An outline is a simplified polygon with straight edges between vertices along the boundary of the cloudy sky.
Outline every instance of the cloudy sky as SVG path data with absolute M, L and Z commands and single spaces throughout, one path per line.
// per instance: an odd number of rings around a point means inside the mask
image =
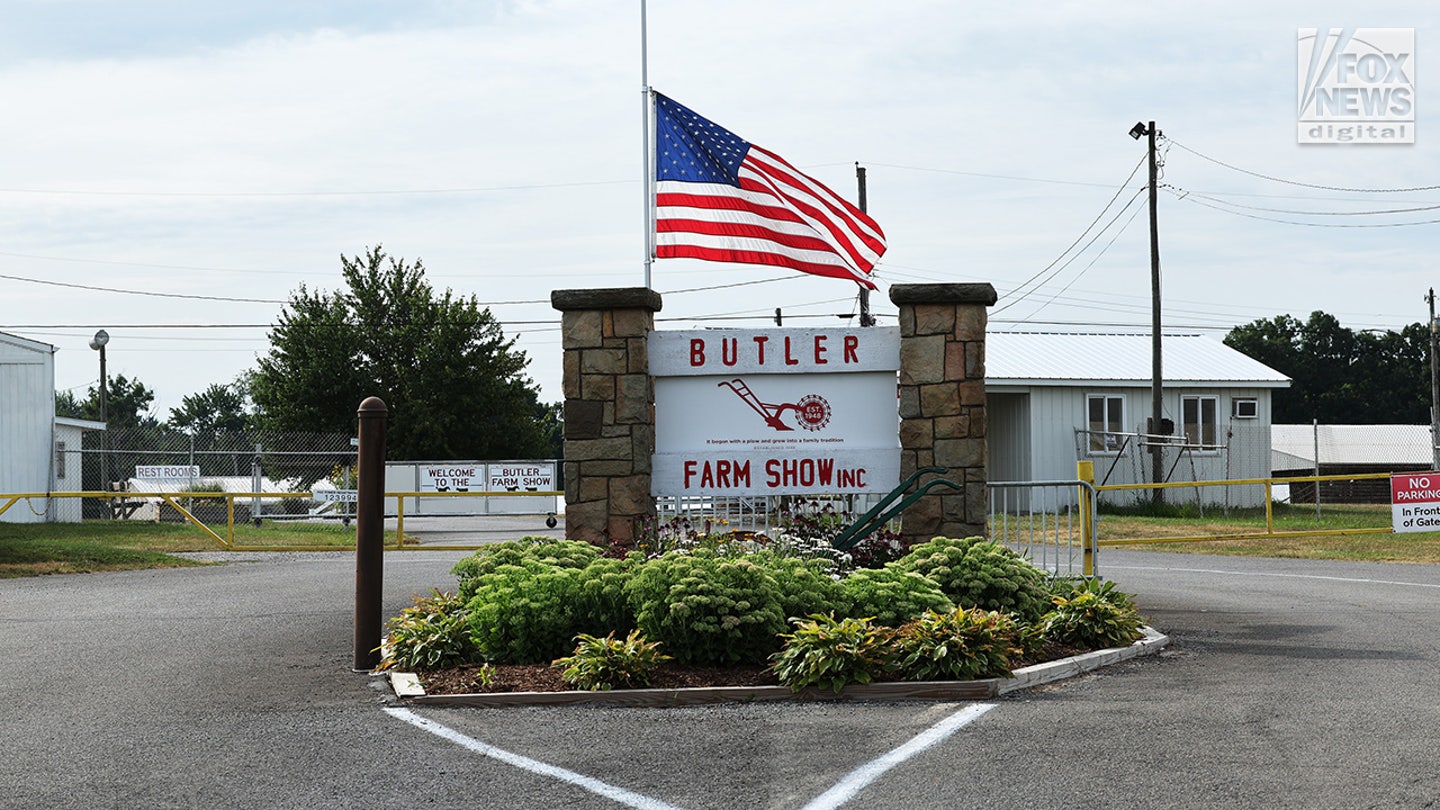
M 151 386 L 161 418 L 185 396 L 251 368 L 291 291 L 339 287 L 339 258 L 381 244 L 391 255 L 422 260 L 434 287 L 477 296 L 519 341 L 546 401 L 560 399 L 558 314 L 547 303 L 553 289 L 644 285 L 640 0 L 254 0 L 245 4 L 187 0 L 4 0 L 0 37 L 0 329 L 58 346 L 56 386 L 82 396 L 99 375 L 88 341 L 98 327 L 110 331 L 109 368 Z M 894 323 L 889 284 L 988 281 L 1000 292 L 993 329 L 1147 331 L 1150 318 L 1149 240 L 1143 195 L 1145 144 L 1126 135 L 1135 122 L 1155 120 L 1164 135 L 1159 221 L 1166 329 L 1217 334 L 1258 318 L 1325 310 L 1353 329 L 1396 329 L 1426 319 L 1425 291 L 1436 283 L 1440 190 L 1386 191 L 1440 185 L 1440 92 L 1430 79 L 1440 62 L 1440 12 L 1413 2 L 1029 2 L 982 4 L 935 0 L 649 0 L 650 85 L 852 196 L 857 162 L 867 168 L 869 209 L 888 234 L 873 307 L 882 324 Z M 1414 145 L 1301 145 L 1297 143 L 1298 28 L 1414 28 L 1417 52 L 1404 65 L 1416 85 Z M 857 309 L 854 283 L 757 268 L 668 260 L 654 264 L 652 286 L 664 296 L 661 327 L 762 326 L 781 306 L 788 325 L 838 324 Z

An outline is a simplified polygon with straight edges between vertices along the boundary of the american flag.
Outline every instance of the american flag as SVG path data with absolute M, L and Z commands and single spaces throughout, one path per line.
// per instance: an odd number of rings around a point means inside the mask
M 882 229 L 864 213 L 819 182 L 803 174 L 775 154 L 750 143 L 665 96 L 655 92 L 656 144 L 656 258 L 686 258 L 784 267 L 817 275 L 849 279 L 875 290 L 868 275 L 886 248 Z

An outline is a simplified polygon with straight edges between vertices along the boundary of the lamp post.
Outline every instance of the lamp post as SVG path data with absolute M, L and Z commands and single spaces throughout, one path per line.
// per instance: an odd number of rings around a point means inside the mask
M 1163 448 L 1158 435 L 1162 433 L 1163 409 L 1160 269 L 1158 234 L 1157 188 L 1158 174 L 1156 147 L 1157 136 L 1161 134 L 1153 120 L 1147 124 L 1138 121 L 1127 133 L 1136 140 L 1146 136 L 1148 140 L 1148 174 L 1152 307 L 1152 414 L 1148 436 L 1152 449 L 1153 481 L 1158 485 L 1164 480 Z M 1163 502 L 1163 489 L 1157 487 L 1153 492 L 1154 503 Z
M 89 343 L 90 348 L 99 352 L 100 375 L 99 390 L 100 422 L 108 423 L 108 389 L 106 366 L 106 346 L 109 340 L 109 334 L 103 329 L 99 329 Z M 108 490 L 108 424 L 106 430 L 101 432 L 101 486 Z

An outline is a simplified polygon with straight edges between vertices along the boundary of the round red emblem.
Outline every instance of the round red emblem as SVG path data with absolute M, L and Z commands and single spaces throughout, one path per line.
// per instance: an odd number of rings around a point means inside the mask
M 825 398 L 816 394 L 811 394 L 803 397 L 798 401 L 798 421 L 801 427 L 813 431 L 821 430 L 827 425 L 831 417 L 831 407 Z

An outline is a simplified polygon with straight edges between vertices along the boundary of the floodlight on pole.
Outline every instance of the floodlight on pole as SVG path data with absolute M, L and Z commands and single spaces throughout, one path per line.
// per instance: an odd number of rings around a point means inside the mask
M 1148 174 L 1152 308 L 1152 413 L 1146 434 L 1151 445 L 1152 459 L 1152 481 L 1157 484 L 1164 481 L 1162 433 L 1163 413 L 1160 263 L 1158 237 L 1158 165 L 1156 147 L 1157 137 L 1161 134 L 1153 120 L 1148 123 L 1142 121 L 1136 123 L 1127 133 L 1134 139 L 1147 138 L 1149 170 Z M 1164 490 L 1157 487 L 1152 493 L 1155 503 L 1163 501 Z
M 108 386 L 106 366 L 106 346 L 111 338 L 106 330 L 99 329 L 89 343 L 90 348 L 99 352 L 100 375 L 99 384 L 99 395 L 100 421 L 107 424 L 106 429 L 101 432 L 101 485 L 108 490 L 109 484 L 108 457 Z

